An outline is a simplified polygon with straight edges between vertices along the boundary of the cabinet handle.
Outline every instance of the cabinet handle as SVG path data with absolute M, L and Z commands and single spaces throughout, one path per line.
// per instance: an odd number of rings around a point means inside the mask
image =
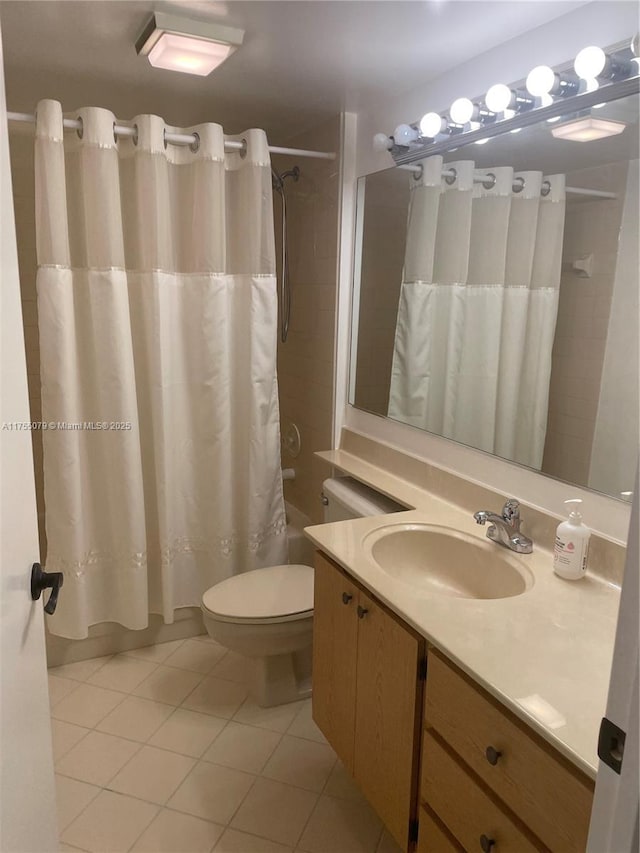
M 353 597 L 353 595 L 343 591 L 342 596 L 342 602 L 345 606 L 346 605 L 350 603 Z
M 358 605 L 357 610 L 357 614 L 359 619 L 363 619 L 366 614 L 368 613 L 368 609 L 362 607 L 362 606 Z
M 490 853 L 490 852 L 496 843 L 495 840 L 490 838 L 483 833 L 480 837 L 480 844 L 481 848 L 484 853 Z
M 488 746 L 485 752 L 485 755 L 488 762 L 493 766 L 497 764 L 499 759 L 502 755 L 501 751 L 497 750 L 492 746 Z

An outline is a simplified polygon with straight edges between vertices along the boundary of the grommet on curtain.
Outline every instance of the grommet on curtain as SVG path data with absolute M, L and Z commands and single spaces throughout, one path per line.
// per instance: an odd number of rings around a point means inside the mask
M 239 150 L 239 154 L 241 159 L 245 159 L 247 155 L 248 144 L 246 139 L 243 138 L 241 141 L 243 147 Z
M 138 127 L 137 123 L 133 125 L 134 130 L 134 134 L 132 138 L 133 142 L 133 143 L 136 147 L 138 144 Z
M 166 126 L 163 130 L 163 139 L 164 149 L 166 150 L 168 146 L 168 144 L 166 136 Z
M 523 191 L 526 183 L 525 178 L 519 176 L 514 179 L 512 189 L 515 194 L 519 193 Z
M 78 116 L 77 120 L 80 124 L 80 128 L 77 128 L 76 132 L 79 138 L 82 139 L 84 131 L 83 126 L 83 121 L 82 117 Z
M 190 152 L 197 153 L 200 146 L 200 137 L 198 133 L 194 131 L 193 136 L 195 137 L 194 142 L 189 145 Z
M 482 181 L 482 185 L 485 189 L 489 190 L 495 187 L 496 183 L 496 177 L 494 173 L 487 173 L 484 180 Z
M 445 183 L 449 185 L 453 185 L 457 179 L 457 170 L 452 167 L 448 167 L 448 170 L 451 174 L 444 176 Z
M 114 142 L 116 143 L 118 142 L 118 138 L 116 132 L 116 123 L 114 120 L 113 125 L 113 134 Z
M 541 190 L 541 194 L 544 198 L 545 197 L 551 192 L 551 185 L 549 181 L 545 180 L 542 184 Z
M 418 164 L 413 173 L 413 180 L 417 182 L 422 180 L 424 171 L 422 164 Z

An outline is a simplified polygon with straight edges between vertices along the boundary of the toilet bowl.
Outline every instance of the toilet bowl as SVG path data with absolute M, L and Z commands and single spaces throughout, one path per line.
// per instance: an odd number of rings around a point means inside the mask
M 265 707 L 292 702 L 311 695 L 311 661 L 313 610 L 313 587 L 314 569 L 309 566 L 298 564 L 273 566 L 240 574 L 221 582 L 204 593 L 201 606 L 206 630 L 214 640 L 231 650 L 253 660 L 252 695 L 258 704 Z
M 213 639 L 227 648 L 251 659 L 253 663 L 252 694 L 256 702 L 264 707 L 287 703 L 308 697 L 311 693 L 313 601 L 314 569 L 309 565 L 294 564 L 267 567 L 236 575 L 213 586 L 204 593 L 201 604 L 205 629 Z M 326 522 L 399 511 L 405 508 L 363 484 L 349 478 L 327 479 L 323 485 L 324 518 Z

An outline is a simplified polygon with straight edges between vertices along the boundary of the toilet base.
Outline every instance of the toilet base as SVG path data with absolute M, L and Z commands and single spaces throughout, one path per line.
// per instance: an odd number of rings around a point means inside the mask
M 250 687 L 252 697 L 260 707 L 270 707 L 302 700 L 311 696 L 311 662 L 312 650 L 310 646 L 301 650 L 291 653 L 264 656 L 253 660 L 253 675 Z

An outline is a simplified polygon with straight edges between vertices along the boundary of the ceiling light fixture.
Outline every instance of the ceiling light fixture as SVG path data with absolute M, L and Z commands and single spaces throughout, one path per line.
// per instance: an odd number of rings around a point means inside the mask
M 233 53 L 243 43 L 244 31 L 214 23 L 194 20 L 160 12 L 156 12 L 150 19 L 136 43 L 137 54 L 146 56 L 152 66 L 200 76 L 207 76 Z
M 624 122 L 596 118 L 589 116 L 576 118 L 555 126 L 551 130 L 552 135 L 556 138 L 574 141 L 591 141 L 622 133 L 627 126 Z

